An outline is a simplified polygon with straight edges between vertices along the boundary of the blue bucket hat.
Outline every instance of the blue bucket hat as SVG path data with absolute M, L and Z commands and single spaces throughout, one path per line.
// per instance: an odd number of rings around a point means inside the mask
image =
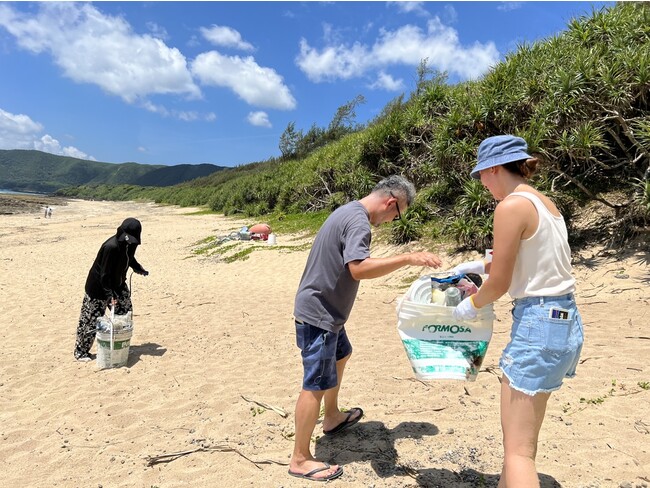
M 532 158 L 527 152 L 527 143 L 523 138 L 511 135 L 500 135 L 487 138 L 480 143 L 478 150 L 478 162 L 470 174 L 473 179 L 480 179 L 480 171 L 496 166 L 502 165 L 507 163 Z

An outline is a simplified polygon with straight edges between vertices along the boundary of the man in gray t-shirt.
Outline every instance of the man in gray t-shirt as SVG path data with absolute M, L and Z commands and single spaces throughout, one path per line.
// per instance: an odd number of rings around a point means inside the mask
M 439 267 L 442 261 L 430 252 L 407 253 L 385 258 L 370 258 L 371 227 L 402 218 L 400 210 L 406 210 L 414 199 L 415 189 L 409 181 L 400 176 L 392 176 L 379 182 L 370 194 L 360 200 L 348 203 L 332 213 L 318 232 L 306 264 L 296 296 L 294 310 L 297 344 L 301 351 L 304 374 L 302 388 L 295 410 L 295 443 L 288 474 L 299 478 L 322 481 L 339 477 L 344 472 L 342 467 L 317 461 L 311 454 L 310 442 L 319 414 L 321 402 L 324 398 L 323 431 L 325 435 L 335 435 L 357 423 L 363 415 L 362 409 L 357 407 L 342 413 L 338 407 L 338 394 L 345 365 L 353 351 L 344 326 L 350 314 L 358 289 L 360 280 L 381 277 L 406 265 Z
M 332 332 L 340 332 L 349 315 L 357 293 L 359 282 L 353 278 L 347 265 L 352 261 L 362 261 L 369 257 L 370 253 L 371 232 L 368 212 L 359 201 L 353 201 L 335 210 L 321 228 L 313 244 L 300 284 L 295 301 L 294 316 L 301 321 Z

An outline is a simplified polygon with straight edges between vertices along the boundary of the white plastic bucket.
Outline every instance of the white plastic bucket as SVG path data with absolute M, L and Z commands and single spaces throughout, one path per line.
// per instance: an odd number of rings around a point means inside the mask
M 276 245 L 276 236 L 274 233 L 270 233 L 268 236 L 267 244 L 271 246 Z
M 111 333 L 97 333 L 97 364 L 99 369 L 117 368 L 126 366 L 128 359 L 132 330 L 125 330 L 113 334 L 113 347 L 111 348 Z
M 494 315 L 492 305 L 481 308 L 476 319 L 469 321 L 456 321 L 452 316 L 453 307 L 411 301 L 408 296 L 419 287 L 417 281 L 400 301 L 397 306 L 398 323 L 397 329 L 416 377 L 421 380 L 450 379 L 475 381 L 492 337 Z
M 96 333 L 97 347 L 97 365 L 99 369 L 117 368 L 126 366 L 128 359 L 131 338 L 133 332 L 131 314 L 130 312 L 126 315 L 117 315 L 112 318 L 102 317 L 98 319 L 98 329 Z

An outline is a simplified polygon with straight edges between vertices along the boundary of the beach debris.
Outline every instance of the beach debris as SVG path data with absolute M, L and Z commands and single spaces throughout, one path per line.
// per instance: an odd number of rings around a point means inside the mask
M 420 409 L 416 410 L 410 409 L 389 410 L 385 412 L 386 415 L 401 414 L 406 414 L 404 413 L 413 414 L 417 414 L 431 412 L 439 412 L 444 410 L 448 407 L 433 407 L 435 408 Z
M 211 446 L 207 445 L 184 451 L 154 456 L 147 456 L 146 459 L 148 467 L 152 467 L 157 464 L 166 463 L 173 461 L 181 457 L 198 452 L 233 452 L 237 454 L 253 464 L 259 469 L 262 469 L 261 464 L 276 464 L 284 466 L 288 466 L 288 463 L 271 460 L 253 460 L 248 457 L 236 449 L 226 445 Z
M 417 378 L 405 378 L 394 376 L 393 377 L 393 378 L 399 381 L 407 381 L 418 382 L 428 387 L 431 386 L 424 381 Z
M 274 411 L 282 417 L 287 419 L 288 414 L 287 412 L 280 408 L 269 404 L 252 399 L 250 399 L 242 395 L 241 396 L 245 401 L 257 404 L 259 406 L 265 409 Z
M 295 432 L 291 431 L 292 432 L 285 432 L 285 430 L 283 428 L 280 432 L 281 435 L 284 439 L 292 441 L 295 439 Z
M 636 291 L 637 289 L 636 287 L 633 287 L 629 288 L 620 288 L 612 289 L 610 292 L 610 294 L 620 294 L 626 291 Z
M 581 298 L 591 298 L 597 295 L 605 285 L 602 282 L 601 284 L 593 288 L 584 291 L 586 292 L 590 292 L 596 290 L 596 292 L 590 295 L 582 295 Z
M 646 434 L 650 434 L 650 424 L 644 422 L 638 419 L 635 423 L 635 428 L 639 433 Z
M 497 370 L 497 367 L 492 366 L 488 366 L 483 369 L 479 370 L 482 372 L 487 372 L 496 376 L 500 383 L 501 376 Z
M 638 460 L 632 455 L 627 452 L 612 446 L 609 442 L 604 443 L 611 449 L 615 451 L 619 452 L 631 458 L 636 465 L 639 466 L 640 464 Z

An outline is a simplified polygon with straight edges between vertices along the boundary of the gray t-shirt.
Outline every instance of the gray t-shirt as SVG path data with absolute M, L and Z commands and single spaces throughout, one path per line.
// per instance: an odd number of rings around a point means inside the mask
M 294 312 L 295 319 L 336 333 L 341 329 L 349 317 L 360 283 L 352 277 L 347 265 L 351 261 L 364 260 L 370 256 L 371 231 L 368 212 L 359 201 L 353 201 L 335 210 L 327 219 L 317 234 L 308 258 L 295 299 Z

